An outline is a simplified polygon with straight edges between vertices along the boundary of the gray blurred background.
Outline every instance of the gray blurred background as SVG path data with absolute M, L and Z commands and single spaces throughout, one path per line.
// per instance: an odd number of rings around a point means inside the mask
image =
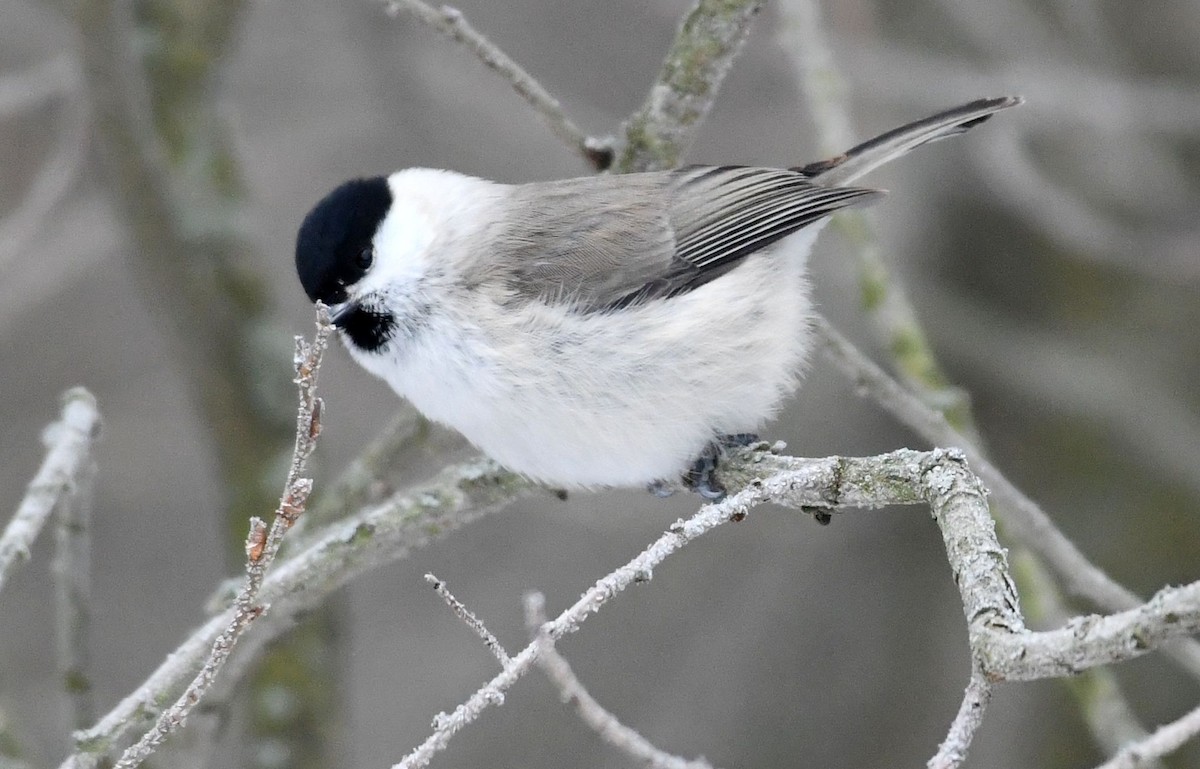
M 970 391 L 984 440 L 1000 466 L 1105 570 L 1140 593 L 1200 577 L 1200 221 L 1200 6 L 1193 2 L 854 0 L 823 5 L 832 51 L 846 79 L 859 139 L 979 95 L 1024 94 L 1029 102 L 966 136 L 926 148 L 869 180 L 893 193 L 869 213 L 887 263 L 904 279 L 950 378 Z M 206 616 L 204 602 L 231 567 L 221 462 L 186 340 L 163 319 L 183 302 L 147 275 L 101 163 L 81 64 L 82 32 L 67 3 L 2 0 L 0 33 L 0 510 L 14 510 L 41 457 L 39 430 L 57 415 L 59 392 L 80 383 L 96 393 L 105 421 L 93 530 L 95 697 L 102 713 L 137 684 Z M 691 546 L 656 572 L 653 583 L 623 595 L 560 647 L 596 698 L 664 749 L 726 767 L 922 767 L 955 713 L 969 671 L 963 619 L 936 528 L 922 508 L 846 514 L 826 526 L 767 507 Z M 243 375 L 250 381 L 284 378 L 292 334 L 310 333 L 311 311 L 292 272 L 293 232 L 308 207 L 341 179 L 422 164 L 513 182 L 587 173 L 513 92 L 465 51 L 405 17 L 389 19 L 376 3 L 258 0 L 243 6 L 214 72 L 207 115 L 229 133 L 234 171 L 245 183 L 233 219 L 248 245 L 240 267 L 265 281 L 269 303 Z M 521 593 L 542 589 L 553 614 L 697 504 L 624 490 L 519 504 L 358 581 L 337 597 L 339 695 L 327 729 L 337 767 L 388 767 L 425 737 L 434 713 L 452 708 L 495 672 L 495 661 L 422 582 L 428 570 L 445 580 L 512 650 L 524 644 Z M 644 100 L 686 1 L 464 0 L 468 19 L 539 78 L 588 133 L 608 135 Z M 819 157 L 778 10 L 769 3 L 688 159 L 701 162 L 791 165 Z M 47 544 L 0 596 L 0 713 L 34 765 L 55 765 L 67 748 L 54 675 Z M 435 766 L 624 767 L 632 762 L 600 742 L 536 673 L 435 760 Z M 969 767 L 1089 767 L 1101 759 L 1065 686 L 1051 682 L 1001 687 L 972 751 Z M 818 358 L 799 396 L 765 433 L 799 455 L 862 454 L 922 445 Z M 336 348 L 321 375 L 329 413 L 315 469 L 318 486 L 333 479 L 400 404 Z M 861 310 L 857 262 L 832 230 L 812 258 L 818 303 L 840 328 L 885 362 Z M 1163 723 L 1195 705 L 1197 685 L 1154 655 L 1115 671 L 1144 724 Z M 255 702 L 232 710 L 214 766 L 301 766 L 282 746 L 243 739 Z M 1167 765 L 1200 766 L 1194 747 Z M 182 19 L 204 3 L 176 2 Z M 286 436 L 262 455 L 290 449 Z

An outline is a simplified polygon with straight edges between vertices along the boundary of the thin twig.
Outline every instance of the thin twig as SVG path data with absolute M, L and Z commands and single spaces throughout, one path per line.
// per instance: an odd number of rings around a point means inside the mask
M 711 764 L 702 759 L 688 760 L 659 749 L 639 733 L 622 723 L 594 699 L 575 675 L 568 662 L 557 650 L 552 639 L 541 628 L 546 622 L 543 593 L 536 592 L 525 595 L 526 623 L 534 642 L 541 645 L 537 662 L 547 676 L 558 688 L 562 702 L 573 703 L 580 718 L 604 740 L 651 769 L 713 769 Z
M 616 168 L 621 172 L 660 170 L 677 166 L 696 136 L 719 92 L 721 84 L 745 42 L 753 20 L 764 4 L 764 0 L 698 0 L 683 20 L 643 106 L 628 119 L 624 127 L 624 145 Z
M 1142 741 L 1127 746 L 1120 751 L 1110 760 L 1101 765 L 1096 769 L 1142 769 L 1150 764 L 1154 760 L 1172 753 L 1188 741 L 1200 734 L 1200 707 L 1197 707 L 1179 719 L 1161 727 Z
M 946 739 L 940 745 L 937 753 L 927 764 L 928 769 L 956 769 L 966 760 L 968 749 L 975 733 L 981 725 L 994 688 L 980 670 L 973 670 L 959 710 L 949 729 Z
M 271 612 L 256 624 L 256 633 L 242 645 L 254 647 L 291 629 L 296 617 L 321 605 L 332 593 L 366 571 L 401 558 L 523 498 L 548 493 L 545 489 L 500 468 L 488 460 L 478 458 L 448 467 L 427 483 L 399 492 L 388 499 L 313 534 L 307 547 L 278 562 L 264 581 L 259 595 L 260 603 L 271 606 Z M 232 607 L 197 629 L 143 682 L 91 728 L 76 734 L 77 752 L 64 760 L 63 769 L 88 769 L 97 765 L 101 757 L 146 723 L 146 714 L 157 712 L 160 704 L 194 677 L 208 655 L 215 639 L 233 620 L 236 610 Z M 236 661 L 222 672 L 227 679 L 231 669 L 244 670 Z
M 46 430 L 43 439 L 48 449 L 44 461 L 28 487 L 26 493 L 15 514 L 0 536 L 0 591 L 16 568 L 31 557 L 30 548 L 63 495 L 70 493 L 83 471 L 90 466 L 92 449 L 100 427 L 100 418 L 94 397 L 83 388 L 75 388 L 64 393 L 61 419 Z
M 173 732 L 184 724 L 188 716 L 210 687 L 236 645 L 239 638 L 253 622 L 267 611 L 268 606 L 259 602 L 259 595 L 266 571 L 274 560 L 284 535 L 303 512 L 312 488 L 312 481 L 301 476 L 320 434 L 322 402 L 316 395 L 317 376 L 332 328 L 327 309 L 318 303 L 316 331 L 311 345 L 297 336 L 294 362 L 299 400 L 293 455 L 283 493 L 270 525 L 258 518 L 252 518 L 246 544 L 247 559 L 245 584 L 236 599 L 234 616 L 213 643 L 206 661 L 199 672 L 175 703 L 161 713 L 154 726 L 136 743 L 126 750 L 116 765 L 116 769 L 135 769 Z
M 534 78 L 502 50 L 471 26 L 461 11 L 446 4 L 437 9 L 421 0 L 385 0 L 386 11 L 392 16 L 404 11 L 454 41 L 464 45 L 486 66 L 508 81 L 511 86 L 537 113 L 560 140 L 574 149 L 596 170 L 605 170 L 611 165 L 614 153 L 610 141 L 597 139 L 586 134 L 567 116 L 560 103 Z
M 60 685 L 64 687 L 68 708 L 70 729 L 79 729 L 91 724 L 95 718 L 90 659 L 91 589 L 91 526 L 94 486 L 97 469 L 95 460 L 90 458 L 80 469 L 72 489 L 60 499 L 57 509 L 55 539 L 55 557 L 52 570 L 55 590 L 56 646 L 57 669 Z
M 1097 746 L 1107 755 L 1114 755 L 1125 744 L 1145 739 L 1148 734 L 1124 694 L 1113 670 L 1098 666 L 1066 680 L 1066 685 L 1078 702 L 1080 712 Z M 1014 575 L 1024 595 L 1033 599 L 1024 601 L 1028 617 L 1032 623 L 1056 626 L 1066 623 L 1070 617 L 1059 587 L 1048 572 L 1046 566 L 1026 548 L 1022 547 L 1010 554 Z M 1160 762 L 1147 763 L 1144 769 L 1164 769 Z
M 482 621 L 451 593 L 447 585 L 432 574 L 426 573 L 425 579 L 445 602 L 454 613 L 460 619 L 479 637 L 490 652 L 495 656 L 502 666 L 510 664 L 511 660 L 504 648 Z

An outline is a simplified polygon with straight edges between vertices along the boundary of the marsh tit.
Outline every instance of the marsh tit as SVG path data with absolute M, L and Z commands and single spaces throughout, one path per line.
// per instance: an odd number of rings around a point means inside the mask
M 840 209 L 873 201 L 882 193 L 847 183 L 922 144 L 962 132 L 1022 100 L 1008 97 L 975 101 L 885 133 L 832 159 L 792 169 L 694 165 L 674 170 L 507 185 L 444 170 L 413 168 L 344 183 L 315 205 L 300 227 L 294 260 L 307 297 L 331 305 L 334 323 L 353 358 L 431 419 L 450 426 L 508 469 L 564 488 L 649 485 L 681 478 L 710 498 L 723 494 L 711 476 L 717 445 L 755 433 L 795 388 L 813 342 L 806 258 L 825 219 Z

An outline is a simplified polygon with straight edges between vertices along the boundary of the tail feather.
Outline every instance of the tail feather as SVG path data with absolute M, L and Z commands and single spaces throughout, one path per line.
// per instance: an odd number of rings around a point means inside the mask
M 1014 96 L 975 100 L 974 101 L 894 129 L 858 145 L 836 157 L 791 169 L 811 177 L 814 183 L 832 187 L 845 185 L 886 163 L 924 144 L 961 133 L 985 121 L 998 111 L 1021 104 L 1024 99 Z

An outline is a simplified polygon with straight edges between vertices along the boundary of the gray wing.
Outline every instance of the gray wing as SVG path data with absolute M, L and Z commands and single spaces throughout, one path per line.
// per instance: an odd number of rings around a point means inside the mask
M 509 222 L 497 238 L 511 287 L 520 297 L 569 302 L 584 310 L 605 310 L 690 291 L 725 273 L 747 256 L 836 211 L 879 194 L 872 189 L 832 188 L 814 185 L 804 174 L 781 169 L 694 166 L 674 171 L 584 178 L 514 187 Z

